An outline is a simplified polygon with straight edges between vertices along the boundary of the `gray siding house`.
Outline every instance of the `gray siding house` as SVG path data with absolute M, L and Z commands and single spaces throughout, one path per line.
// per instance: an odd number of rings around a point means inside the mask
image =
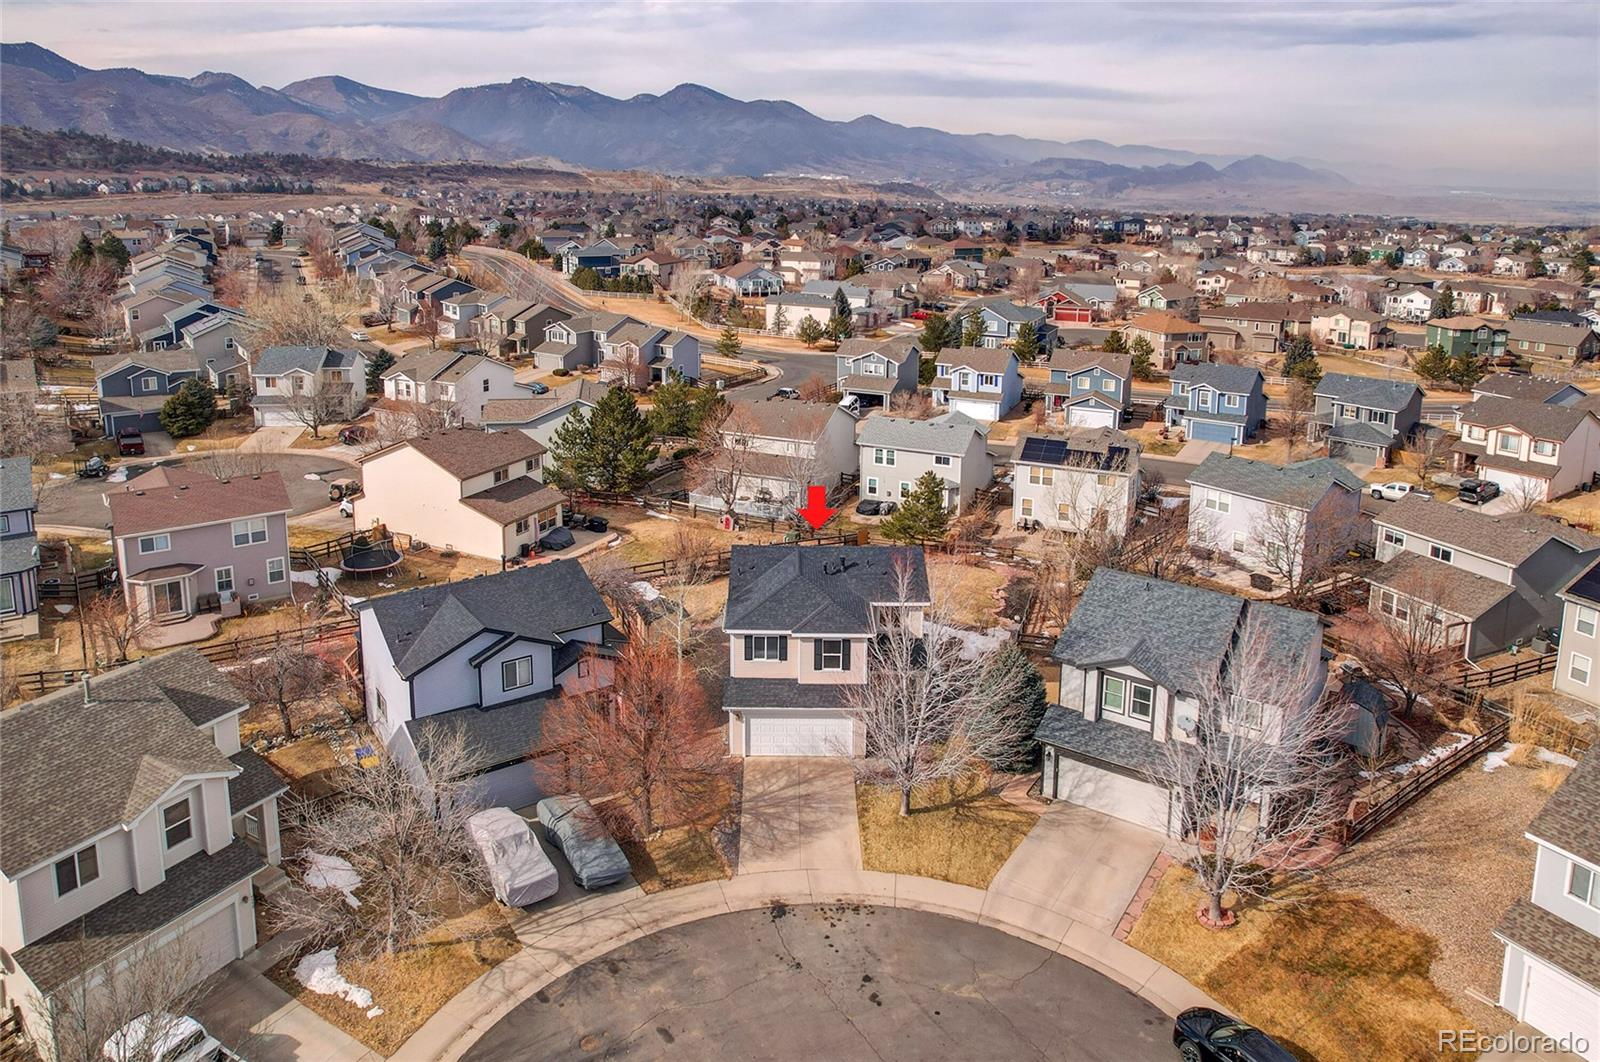
M 1315 389 L 1315 406 L 1308 432 L 1312 442 L 1326 441 L 1329 456 L 1337 459 L 1369 462 L 1375 467 L 1386 467 L 1394 451 L 1408 440 L 1420 422 L 1423 391 L 1413 383 L 1334 373 L 1324 376 Z
M 1364 482 L 1339 462 L 1321 457 L 1285 466 L 1212 452 L 1186 479 L 1191 489 L 1188 531 L 1189 545 L 1222 553 L 1247 569 L 1271 573 L 1296 584 L 1351 548 L 1360 536 L 1360 500 Z
M 860 449 L 860 497 L 901 502 L 923 474 L 932 471 L 945 482 L 945 505 L 958 512 L 971 502 L 974 492 L 992 482 L 993 466 L 986 449 L 987 428 L 960 413 L 948 413 L 927 421 L 875 415 L 863 421 L 856 440 Z
M 1579 575 L 1559 593 L 1563 606 L 1559 655 L 1553 685 L 1555 690 L 1588 703 L 1600 710 L 1600 677 L 1595 673 L 1596 664 L 1600 659 L 1600 561 Z
M 579 380 L 553 388 L 547 394 L 521 398 L 491 399 L 484 404 L 483 426 L 490 431 L 518 430 L 539 442 L 548 450 L 556 430 L 574 410 L 583 409 L 587 415 L 608 390 L 609 386 L 590 380 Z
M 96 387 L 103 430 L 108 438 L 125 428 L 137 428 L 145 433 L 163 431 L 159 418 L 160 409 L 187 379 L 202 376 L 219 392 L 243 383 L 247 370 L 239 354 L 203 355 L 185 347 L 173 350 L 145 351 L 124 355 L 112 355 L 95 359 Z
M 895 393 L 914 394 L 919 388 L 920 355 L 915 338 L 907 336 L 888 339 L 846 339 L 840 345 L 835 355 L 837 388 L 844 398 L 856 397 L 863 408 L 888 405 Z
M 39 630 L 38 607 L 38 584 L 39 559 L 34 519 L 36 506 L 30 458 L 24 457 L 7 457 L 0 460 L 0 641 L 36 636 Z
M 1259 369 L 1249 366 L 1202 362 L 1178 364 L 1171 372 L 1171 397 L 1166 408 L 1166 423 L 1170 426 L 1180 426 L 1188 439 L 1236 444 L 1243 444 L 1265 423 L 1267 409 L 1263 378 Z

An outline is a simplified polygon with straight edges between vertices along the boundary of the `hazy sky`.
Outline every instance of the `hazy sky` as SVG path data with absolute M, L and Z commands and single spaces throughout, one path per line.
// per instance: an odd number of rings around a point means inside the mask
M 968 132 L 982 131 L 1326 160 L 1353 177 L 1375 179 L 1388 174 L 1447 184 L 1558 187 L 1600 195 L 1600 3 L 1181 3 L 1177 4 L 875 3 L 443 3 L 353 2 L 71 3 L 4 0 L 3 37 L 40 43 L 87 67 L 128 66 L 179 76 L 220 69 L 275 88 L 301 78 L 335 72 L 377 86 L 436 96 L 460 86 L 524 77 L 578 84 L 623 97 L 694 81 L 739 98 L 783 98 L 834 120 L 870 113 L 897 122 Z

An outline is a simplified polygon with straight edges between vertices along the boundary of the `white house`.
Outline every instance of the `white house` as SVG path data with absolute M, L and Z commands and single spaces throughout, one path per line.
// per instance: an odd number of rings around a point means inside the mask
M 324 414 L 315 418 L 324 423 L 352 419 L 359 413 L 364 402 L 367 359 L 358 351 L 315 346 L 274 346 L 263 349 L 253 360 L 251 371 L 253 396 L 251 403 L 256 426 L 284 426 L 302 423 L 301 409 L 314 402 Z
M 1068 428 L 1064 432 L 1047 434 L 1023 433 L 1013 462 L 1012 519 L 1017 526 L 1038 527 L 1076 534 L 1092 530 L 1124 534 L 1133 522 L 1140 489 L 1140 443 L 1117 429 L 1099 428 Z
M 697 483 L 691 487 L 691 500 L 700 507 L 723 508 L 731 494 L 736 512 L 779 519 L 806 504 L 809 485 L 824 486 L 831 494 L 845 474 L 859 471 L 855 418 L 836 404 L 771 398 L 755 401 L 735 401 L 720 430 L 720 446 Z
M 991 483 L 994 469 L 986 448 L 987 427 L 959 413 L 949 413 L 927 420 L 872 415 L 862 423 L 858 435 L 861 498 L 903 501 L 921 476 L 930 471 L 941 477 L 945 485 L 945 505 L 958 513 L 971 501 L 975 492 Z
M 610 389 L 607 385 L 589 380 L 578 380 L 550 389 L 546 394 L 520 398 L 491 400 L 485 407 L 484 426 L 491 431 L 518 430 L 549 449 L 555 432 L 572 412 L 581 409 L 588 416 L 602 396 Z
M 498 399 L 513 399 L 527 395 L 529 390 L 515 383 L 515 371 L 510 364 L 480 355 L 442 351 L 418 351 L 407 355 L 382 375 L 384 397 L 392 401 L 448 406 L 454 411 L 455 423 L 474 425 L 483 423 L 485 403 Z
M 963 347 L 945 349 L 935 354 L 936 376 L 931 386 L 935 404 L 985 423 L 1001 420 L 1021 399 L 1023 386 L 1017 356 L 1009 348 Z
M 1318 457 L 1285 466 L 1213 452 L 1189 475 L 1190 495 L 1188 538 L 1190 546 L 1214 551 L 1253 571 L 1271 573 L 1296 584 L 1346 552 L 1360 537 L 1360 501 L 1365 482 L 1336 460 Z

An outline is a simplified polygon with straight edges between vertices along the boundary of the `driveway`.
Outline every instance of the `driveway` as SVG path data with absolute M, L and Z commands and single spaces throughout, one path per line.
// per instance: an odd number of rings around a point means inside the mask
M 1043 811 L 1039 820 L 991 882 L 989 891 L 1025 901 L 1105 933 L 1112 933 L 1162 847 L 1162 839 L 1157 833 L 1080 806 L 1056 801 Z
M 512 1009 L 461 1057 L 470 1062 L 611 1057 L 680 1059 L 865 1060 L 978 1059 L 1171 1060 L 1170 1021 L 1157 1007 L 1079 963 L 995 929 L 930 913 L 856 903 L 745 910 L 670 928 L 624 945 L 558 978 Z
M 809 758 L 747 757 L 744 762 L 738 873 L 743 874 L 775 870 L 836 869 L 860 870 L 862 864 L 853 772 L 849 761 L 827 757 Z

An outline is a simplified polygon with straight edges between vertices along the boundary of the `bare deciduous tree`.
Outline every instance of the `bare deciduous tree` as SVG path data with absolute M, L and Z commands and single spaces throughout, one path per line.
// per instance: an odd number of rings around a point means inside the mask
M 303 645 L 290 641 L 281 641 L 264 655 L 254 658 L 230 673 L 230 677 L 254 707 L 271 709 L 277 713 L 284 737 L 296 738 L 296 718 L 302 710 L 330 695 L 341 679 L 339 672 L 332 664 Z
M 369 449 L 376 450 L 414 438 L 459 426 L 462 418 L 462 407 L 459 401 L 438 399 L 428 402 L 409 400 L 386 400 L 377 410 L 373 420 L 374 431 Z
M 1348 515 L 1341 515 L 1328 506 L 1316 513 L 1284 504 L 1267 504 L 1251 525 L 1247 539 L 1248 559 L 1282 580 L 1286 587 L 1285 599 L 1292 604 L 1301 603 L 1310 585 L 1325 575 L 1355 539 L 1358 507 L 1353 507 Z
M 27 392 L 0 392 L 0 456 L 28 455 L 36 458 L 48 454 L 64 453 L 72 448 L 71 437 L 59 416 L 49 417 L 39 411 L 34 394 Z M 36 487 L 48 487 L 50 480 L 44 478 Z M 39 501 L 41 492 L 36 489 L 35 503 Z
M 749 408 L 744 404 L 726 403 L 718 406 L 705 419 L 701 429 L 699 451 L 689 460 L 685 475 L 699 492 L 720 499 L 724 513 L 731 515 L 754 466 L 763 455 L 756 449 L 759 426 Z
M 934 415 L 935 410 L 930 396 L 919 391 L 896 391 L 891 396 L 889 403 L 889 413 L 893 416 L 917 420 L 926 420 Z
M 200 462 L 205 471 L 214 478 L 224 481 L 258 475 L 272 470 L 272 457 L 264 451 L 230 447 L 215 447 L 205 452 Z
M 34 1010 L 50 1015 L 49 1055 L 59 1062 L 157 1062 L 169 1056 L 161 1046 L 199 997 L 198 984 L 204 973 L 198 949 L 191 937 L 180 935 L 174 940 L 158 945 L 153 935 L 107 961 L 92 965 L 85 973 L 47 997 L 35 998 Z
M 1546 500 L 1545 496 L 1547 492 L 1546 484 L 1526 476 L 1519 476 L 1503 488 L 1502 494 L 1507 503 L 1508 511 L 1515 513 L 1531 513 Z
M 129 650 L 152 625 L 151 619 L 138 607 L 128 607 L 123 593 L 119 589 L 98 595 L 84 601 L 79 616 L 92 650 L 96 667 L 128 661 Z
M 1436 577 L 1410 581 L 1404 589 L 1375 588 L 1379 612 L 1373 616 L 1374 636 L 1364 641 L 1362 660 L 1375 678 L 1399 697 L 1403 715 L 1414 719 L 1418 704 L 1431 694 L 1444 688 L 1450 677 L 1449 654 L 1449 632 L 1441 614 L 1426 601 L 1437 601 L 1445 588 Z
M 314 294 L 274 290 L 249 300 L 244 326 L 249 349 L 255 353 L 271 346 L 348 346 L 350 341 L 346 320 L 361 309 L 364 299 L 354 285 L 341 280 Z
M 1305 442 L 1315 404 L 1314 386 L 1301 379 L 1291 379 L 1287 389 L 1284 408 L 1285 446 L 1284 463 L 1294 462 L 1297 448 Z
M 309 430 L 313 439 L 320 438 L 320 430 L 327 425 L 351 420 L 358 412 L 358 400 L 355 389 L 342 383 L 313 380 L 307 390 L 294 390 L 283 396 L 283 408 L 290 418 Z

